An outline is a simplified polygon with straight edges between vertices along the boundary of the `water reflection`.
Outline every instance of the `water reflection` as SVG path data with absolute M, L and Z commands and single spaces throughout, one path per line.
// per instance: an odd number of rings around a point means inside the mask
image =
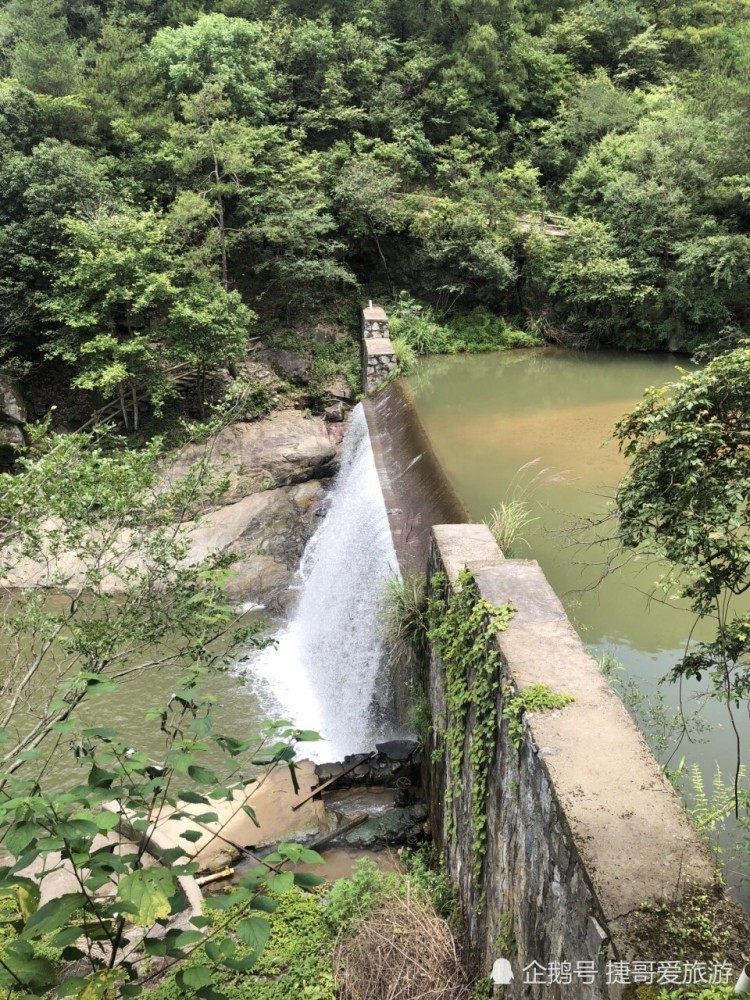
M 475 520 L 484 520 L 499 502 L 518 496 L 530 501 L 536 519 L 523 530 L 527 546 L 517 545 L 516 556 L 537 558 L 584 640 L 598 652 L 607 651 L 625 665 L 624 677 L 633 679 L 643 691 L 651 691 L 682 655 L 695 619 L 683 603 L 655 588 L 664 568 L 652 559 L 631 558 L 613 574 L 603 573 L 613 543 L 594 544 L 595 535 L 607 534 L 606 525 L 587 529 L 586 522 L 600 523 L 606 516 L 615 489 L 627 466 L 611 436 L 614 423 L 640 399 L 646 387 L 679 379 L 680 370 L 672 355 L 542 350 L 424 359 L 410 384 L 417 410 L 441 462 Z M 698 692 L 696 685 L 683 684 L 682 693 L 687 709 L 696 708 L 714 728 L 708 743 L 682 745 L 677 753 L 699 763 L 707 777 L 718 762 L 726 776 L 734 770 L 733 745 L 725 713 L 717 703 L 690 703 Z M 673 706 L 679 705 L 679 688 L 667 684 L 664 694 Z M 709 636 L 710 628 L 693 630 L 694 640 Z

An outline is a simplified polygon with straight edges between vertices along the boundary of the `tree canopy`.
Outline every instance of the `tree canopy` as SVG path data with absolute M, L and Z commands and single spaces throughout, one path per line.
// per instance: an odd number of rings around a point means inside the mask
M 469 312 L 480 305 L 561 343 L 609 343 L 640 349 L 669 346 L 714 352 L 746 333 L 750 287 L 747 114 L 750 43 L 745 0 L 665 6 L 648 2 L 514 5 L 500 0 L 446 0 L 410 8 L 385 0 L 370 4 L 281 0 L 115 0 L 101 5 L 72 0 L 6 0 L 0 6 L 0 151 L 5 181 L 0 197 L 1 291 L 4 335 L 24 364 L 66 357 L 72 382 L 93 394 L 129 392 L 133 382 L 158 402 L 162 366 L 177 355 L 207 370 L 242 355 L 253 311 L 265 328 L 288 321 L 291 310 L 335 301 L 357 286 L 367 295 L 391 297 L 404 290 L 430 308 Z M 115 222 L 150 244 L 126 252 L 103 233 Z M 216 330 L 220 351 L 196 349 L 199 322 Z M 105 281 L 122 286 L 120 304 L 93 301 Z M 94 283 L 85 257 L 95 252 L 102 270 Z
M 674 681 L 687 676 L 707 683 L 711 695 L 726 705 L 737 746 L 735 794 L 740 774 L 741 731 L 746 723 L 738 718 L 750 710 L 750 614 L 739 610 L 733 600 L 750 591 L 750 346 L 745 345 L 721 355 L 700 370 L 683 374 L 681 381 L 648 392 L 642 402 L 616 425 L 616 435 L 631 466 L 616 495 L 616 506 L 621 542 L 627 547 L 653 554 L 671 564 L 663 585 L 688 598 L 695 613 L 714 624 L 715 636 L 711 641 L 691 644 L 671 674 Z

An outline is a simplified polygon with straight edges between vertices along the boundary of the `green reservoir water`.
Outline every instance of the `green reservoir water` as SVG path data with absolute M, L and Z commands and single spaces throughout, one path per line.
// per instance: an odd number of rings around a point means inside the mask
M 695 619 L 688 610 L 671 600 L 665 603 L 653 588 L 662 567 L 647 559 L 632 562 L 603 579 L 601 564 L 610 546 L 581 544 L 593 535 L 576 526 L 580 519 L 601 517 L 626 466 L 611 436 L 613 423 L 639 400 L 647 386 L 664 384 L 680 377 L 673 355 L 567 351 L 551 349 L 423 359 L 410 382 L 417 411 L 445 470 L 475 521 L 485 520 L 499 503 L 518 495 L 530 502 L 535 521 L 521 531 L 527 544 L 517 544 L 513 555 L 537 559 L 565 606 L 582 639 L 597 654 L 607 651 L 624 665 L 618 677 L 635 681 L 640 691 L 653 697 L 658 682 L 679 659 Z M 671 762 L 699 763 L 708 785 L 717 763 L 728 781 L 734 770 L 734 738 L 721 706 L 696 700 L 697 687 L 682 686 L 685 712 L 695 712 L 713 728 L 702 743 L 683 741 Z M 669 683 L 661 689 L 672 708 L 679 706 L 679 690 Z M 729 877 L 736 886 L 743 875 L 729 861 Z M 748 904 L 750 891 L 740 891 Z

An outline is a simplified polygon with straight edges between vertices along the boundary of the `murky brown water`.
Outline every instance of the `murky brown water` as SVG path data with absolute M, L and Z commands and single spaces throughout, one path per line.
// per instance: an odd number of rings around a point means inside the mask
M 521 532 L 528 544 L 516 544 L 515 556 L 537 558 L 584 640 L 597 653 L 607 651 L 625 666 L 625 674 L 648 694 L 680 657 L 694 618 L 678 601 L 663 602 L 653 588 L 661 568 L 652 561 L 638 560 L 600 581 L 601 563 L 609 547 L 580 545 L 580 538 L 592 535 L 571 530 L 579 518 L 601 518 L 626 465 L 610 435 L 614 422 L 640 399 L 645 388 L 679 378 L 675 357 L 668 355 L 597 352 L 585 353 L 548 349 L 510 353 L 424 359 L 410 382 L 417 410 L 444 468 L 475 520 L 484 520 L 501 501 L 517 497 L 528 500 L 537 519 Z M 701 717 L 715 726 L 707 744 L 682 743 L 675 758 L 699 763 L 707 779 L 719 762 L 725 777 L 734 772 L 733 744 L 721 706 L 690 704 L 694 688 L 683 686 L 687 710 L 700 710 Z M 663 691 L 673 707 L 678 704 L 678 690 L 666 684 Z
M 120 680 L 116 694 L 89 694 L 76 711 L 76 719 L 81 728 L 92 726 L 112 727 L 125 742 L 160 759 L 164 751 L 164 740 L 157 721 L 146 721 L 148 710 L 165 708 L 179 683 L 180 669 L 172 665 L 133 674 Z M 203 692 L 215 700 L 211 710 L 215 733 L 245 739 L 260 731 L 261 724 L 271 718 L 282 717 L 271 691 L 265 689 L 261 681 L 250 684 L 244 672 L 232 670 L 217 671 L 205 678 Z M 55 756 L 54 766 L 47 769 L 48 778 L 61 785 L 79 779 L 78 766 L 68 743 L 64 740 Z M 55 673 L 54 661 L 67 659 L 64 650 L 54 646 L 49 655 L 50 665 L 39 680 L 40 694 L 32 692 L 29 702 L 22 711 L 19 732 L 26 732 L 28 718 L 35 718 L 35 707 Z M 226 774 L 232 765 L 224 754 L 216 748 L 206 754 L 203 762 Z M 0 671 L 7 672 L 10 646 L 8 638 L 0 630 Z M 0 594 L 0 613 L 12 610 L 15 594 L 7 591 Z M 47 599 L 48 610 L 56 610 L 67 599 L 53 593 Z M 266 635 L 274 635 L 274 622 L 268 620 Z M 45 745 L 52 746 L 55 737 L 50 737 Z M 0 696 L 0 709 L 5 703 Z M 242 623 L 250 620 L 249 614 Z

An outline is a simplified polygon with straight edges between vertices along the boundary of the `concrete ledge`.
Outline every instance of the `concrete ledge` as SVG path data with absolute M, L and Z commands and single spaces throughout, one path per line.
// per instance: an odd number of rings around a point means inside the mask
M 383 307 L 375 305 L 370 305 L 362 309 L 362 316 L 365 321 L 387 322 L 387 315 Z
M 450 583 L 455 583 L 461 570 L 467 568 L 475 575 L 486 568 L 499 566 L 503 562 L 504 558 L 488 527 L 483 524 L 460 524 L 458 525 L 434 525 L 432 529 L 433 542 L 439 555 L 439 562 Z
M 488 529 L 482 525 L 435 526 L 429 561 L 430 573 L 444 572 L 453 583 L 464 565 L 473 572 L 479 596 L 496 605 L 511 602 L 518 610 L 506 631 L 494 637 L 503 665 L 497 708 L 498 740 L 487 789 L 487 846 L 481 881 L 471 878 L 472 810 L 472 769 L 467 762 L 474 716 L 468 717 L 464 764 L 460 775 L 452 775 L 442 750 L 442 734 L 449 723 L 441 662 L 432 649 L 427 690 L 436 726 L 426 758 L 430 763 L 429 783 L 434 797 L 431 820 L 450 875 L 456 882 L 481 972 L 486 974 L 497 957 L 511 958 L 516 979 L 503 993 L 508 998 L 562 998 L 576 1000 L 620 997 L 622 987 L 605 985 L 604 957 L 630 961 L 637 954 L 625 918 L 643 904 L 673 897 L 691 883 L 706 887 L 712 885 L 714 864 L 676 795 L 618 698 L 571 626 L 558 599 L 537 564 L 528 560 L 504 560 Z M 572 694 L 576 701 L 562 710 L 527 715 L 524 743 L 515 750 L 502 717 L 504 689 L 509 683 L 517 689 L 545 682 L 556 692 Z M 525 984 L 520 970 L 531 962 L 593 962 L 598 971 L 594 984 Z M 502 953 L 497 942 L 508 938 L 509 925 L 518 948 L 517 957 Z M 445 805 L 445 788 L 454 789 L 450 806 Z M 679 956 L 649 956 L 655 960 Z

